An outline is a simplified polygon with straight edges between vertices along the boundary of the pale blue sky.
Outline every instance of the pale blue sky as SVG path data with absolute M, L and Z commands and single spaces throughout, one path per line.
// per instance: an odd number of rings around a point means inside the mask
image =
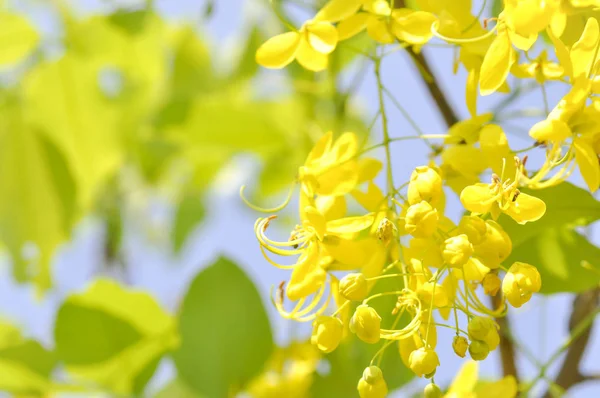
M 166 230 L 172 217 L 172 209 L 165 198 L 140 194 L 140 201 L 130 207 L 125 238 L 125 255 L 131 267 L 130 281 L 134 286 L 148 289 L 167 309 L 174 310 L 194 275 L 221 254 L 228 256 L 244 267 L 262 292 L 279 342 L 287 341 L 294 326 L 280 319 L 267 300 L 270 287 L 286 277 L 285 273 L 275 270 L 262 259 L 252 228 L 258 214 L 245 207 L 237 197 L 240 184 L 252 185 L 258 166 L 251 158 L 240 156 L 222 172 L 208 201 L 208 219 L 192 234 L 180 256 L 174 257 L 169 254 L 168 236 L 160 232 Z M 82 289 L 98 267 L 104 234 L 101 224 L 97 220 L 87 219 L 78 226 L 74 239 L 62 249 L 55 263 L 56 288 L 41 302 L 36 301 L 31 287 L 14 285 L 6 266 L 0 269 L 0 314 L 21 325 L 26 333 L 50 344 L 53 316 L 61 300 L 72 291 Z M 543 362 L 567 336 L 567 318 L 572 296 L 560 294 L 547 298 L 538 295 L 527 305 L 511 311 L 510 316 L 517 335 Z M 217 52 L 216 63 L 226 67 L 228 53 L 239 43 L 248 20 L 260 21 L 267 28 L 277 28 L 275 21 L 265 10 L 263 0 L 216 0 L 214 14 L 201 32 Z M 446 129 L 406 56 L 397 52 L 383 63 L 383 77 L 386 84 L 423 130 L 429 133 L 443 133 Z M 427 54 L 445 89 L 463 118 L 467 115 L 464 99 L 465 72 L 452 75 L 452 50 L 437 48 Z M 414 167 L 426 162 L 426 147 L 420 141 L 393 144 L 394 176 L 397 182 L 406 181 Z M 205 1 L 156 0 L 155 4 L 166 15 L 176 21 L 198 21 L 205 6 Z M 440 331 L 439 350 L 442 365 L 435 376 L 439 385 L 447 385 L 462 362 L 452 352 L 450 345 L 452 332 Z M 372 68 L 353 104 L 363 109 L 366 119 L 370 119 L 378 107 Z M 55 33 L 57 28 L 40 0 L 18 1 L 20 9 L 35 9 L 29 14 L 45 32 Z M 597 327 L 581 368 L 600 374 L 600 333 Z M 392 136 L 413 135 L 411 128 L 391 104 L 387 102 Z M 500 369 L 497 351 L 481 364 L 481 373 L 486 377 L 498 377 Z M 100 0 L 72 1 L 85 13 L 119 1 Z M 600 396 L 600 385 L 589 384 L 572 390 L 570 396 L 577 397 Z M 172 366 L 165 360 L 150 388 L 155 389 L 172 375 Z M 536 91 L 522 100 L 522 107 L 541 107 L 541 96 Z M 520 356 L 518 366 L 524 378 L 532 377 L 537 371 Z M 417 391 L 425 385 L 425 381 L 417 379 L 399 393 L 398 397 Z M 451 197 L 448 204 L 449 214 L 456 220 L 461 211 L 456 198 Z M 562 95 L 562 91 L 550 89 L 550 104 Z M 484 108 L 495 103 L 497 99 L 487 98 L 479 104 Z M 523 141 L 510 135 L 515 147 L 523 147 Z M 380 132 L 378 127 L 372 142 L 379 142 Z

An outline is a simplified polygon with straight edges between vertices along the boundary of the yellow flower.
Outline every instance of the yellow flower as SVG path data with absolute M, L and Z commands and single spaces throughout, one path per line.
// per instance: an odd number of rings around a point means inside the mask
M 517 308 L 528 302 L 532 295 L 540 290 L 541 286 L 541 277 L 535 266 L 520 262 L 515 262 L 509 269 L 502 283 L 502 289 L 505 296 L 511 305 Z
M 416 375 L 420 377 L 424 375 L 426 376 L 432 374 L 440 364 L 439 359 L 436 352 L 432 349 L 422 347 L 414 351 L 410 354 L 409 361 L 409 367 Z
M 448 295 L 446 291 L 444 286 L 440 284 L 432 282 L 426 282 L 419 287 L 417 291 L 418 295 L 424 302 L 428 304 L 433 301 L 433 305 L 438 308 L 447 306 L 449 303 Z
M 345 276 L 340 280 L 339 287 L 339 293 L 345 298 L 352 301 L 358 301 L 362 300 L 367 296 L 368 292 L 368 283 L 365 277 L 362 273 L 353 273 Z
M 496 219 L 502 211 L 515 220 L 518 224 L 524 224 L 531 221 L 535 221 L 542 217 L 547 209 L 545 203 L 541 200 L 528 194 L 522 193 L 517 189 L 518 180 L 519 176 L 517 174 L 513 183 L 509 179 L 503 182 L 495 174 L 490 184 L 479 183 L 465 187 L 460 195 L 460 200 L 465 208 L 475 214 L 484 214 L 491 212 L 492 217 Z
M 424 397 L 427 398 L 441 398 L 443 394 L 442 393 L 440 387 L 433 383 L 429 383 L 424 389 Z
M 415 168 L 415 169 L 411 175 L 407 193 L 408 201 L 411 205 L 426 201 L 435 207 L 443 197 L 442 180 L 438 173 L 433 169 L 427 166 L 420 166 Z
M 512 241 L 500 224 L 492 220 L 486 220 L 486 233 L 483 241 L 479 244 L 474 246 L 474 255 L 484 263 L 489 268 L 495 269 L 499 267 L 502 262 L 509 256 L 512 250 Z
M 514 376 L 507 376 L 500 380 L 492 382 L 478 382 L 478 363 L 474 361 L 468 361 L 461 368 L 453 380 L 445 397 L 446 398 L 463 398 L 467 397 L 474 398 L 514 398 L 517 394 L 517 384 Z
M 459 233 L 464 234 L 468 237 L 469 242 L 475 245 L 482 243 L 485 238 L 486 234 L 487 228 L 486 222 L 481 218 L 477 216 L 468 215 L 462 217 L 459 223 L 458 228 Z
M 515 64 L 512 66 L 511 73 L 515 76 L 521 79 L 534 78 L 538 83 L 543 84 L 549 80 L 560 80 L 565 74 L 565 68 L 561 65 L 555 62 L 548 60 L 547 51 L 543 50 L 537 58 L 529 63 Z
M 309 20 L 303 24 L 300 30 L 280 34 L 269 39 L 259 47 L 256 53 L 256 59 L 257 63 L 265 67 L 275 69 L 279 69 L 283 68 L 289 64 L 295 59 L 305 68 L 312 71 L 320 71 L 326 69 L 328 64 L 328 55 L 335 50 L 338 40 L 338 34 L 336 29 L 329 21 L 319 20 Z
M 491 296 L 495 296 L 499 290 L 501 286 L 502 282 L 496 273 L 491 273 L 486 274 L 482 282 L 482 285 L 484 289 L 484 293 Z
M 499 23 L 497 35 L 491 44 L 484 58 L 479 75 L 479 82 L 480 92 L 482 96 L 490 95 L 495 92 L 504 84 L 513 64 L 516 59 L 515 51 L 512 46 L 511 39 L 509 36 L 509 31 L 504 24 Z
M 355 312 L 350 321 L 350 330 L 358 336 L 362 340 L 370 344 L 376 344 L 380 339 L 380 328 L 381 318 L 375 309 L 365 304 L 361 304 L 356 308 Z
M 311 337 L 311 343 L 325 353 L 329 353 L 335 350 L 341 341 L 343 333 L 343 325 L 340 319 L 330 316 L 319 316 L 313 323 L 313 329 Z
M 547 27 L 558 10 L 560 4 L 560 0 L 505 0 L 503 15 L 510 28 L 520 35 L 525 36 L 536 35 Z
M 437 210 L 432 207 L 427 201 L 422 201 L 412 205 L 408 209 L 405 218 L 405 231 L 417 238 L 427 238 L 433 235 L 437 231 L 438 215 Z
M 494 321 L 489 318 L 476 316 L 471 319 L 468 324 L 468 329 L 469 337 L 474 340 L 479 340 L 484 341 L 490 332 L 496 327 Z
M 385 398 L 388 392 L 387 386 L 380 368 L 376 366 L 370 366 L 365 369 L 361 378 L 358 383 L 357 388 L 360 398 Z
M 457 236 L 446 239 L 444 243 L 443 252 L 442 252 L 445 263 L 452 267 L 460 267 L 467 263 L 467 262 L 473 253 L 474 249 L 466 234 L 462 234 Z
M 472 359 L 478 361 L 485 360 L 489 354 L 490 350 L 489 346 L 486 342 L 477 340 L 473 340 L 469 346 L 469 353 Z
M 464 358 L 469 345 L 468 341 L 465 337 L 461 336 L 455 336 L 452 343 L 452 347 L 454 351 L 459 357 Z

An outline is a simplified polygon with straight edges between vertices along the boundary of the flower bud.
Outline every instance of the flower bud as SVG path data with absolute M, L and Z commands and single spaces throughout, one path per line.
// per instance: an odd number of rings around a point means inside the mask
M 458 231 L 462 234 L 466 234 L 469 240 L 473 245 L 477 245 L 483 242 L 485 238 L 486 233 L 487 229 L 485 221 L 481 218 L 477 216 L 463 216 L 460 221 L 458 227 Z
M 552 119 L 551 120 L 545 119 L 532 126 L 529 132 L 529 135 L 536 140 L 540 142 L 555 141 L 560 141 L 564 140 L 572 135 L 572 132 L 568 125 L 562 120 Z
M 495 326 L 488 334 L 484 340 L 485 342 L 488 346 L 490 351 L 494 351 L 498 346 L 500 342 L 500 337 L 498 331 L 498 330 Z
M 398 232 L 396 227 L 393 222 L 386 217 L 384 217 L 381 221 L 376 231 L 377 238 L 385 244 L 387 244 L 395 237 Z
M 481 259 L 485 266 L 492 269 L 498 268 L 502 262 L 509 256 L 512 250 L 512 242 L 509 236 L 497 222 L 490 220 L 486 220 L 486 233 L 485 238 L 482 243 L 474 247 L 474 255 Z
M 452 347 L 454 351 L 459 357 L 464 358 L 469 345 L 468 341 L 465 337 L 461 336 L 455 336 L 452 343 Z
M 541 287 L 541 277 L 535 266 L 520 262 L 515 262 L 509 269 L 502 283 L 502 289 L 505 296 L 511 305 L 518 308 L 529 300 L 532 294 L 539 291 Z
M 469 352 L 473 360 L 480 361 L 486 359 L 490 351 L 488 344 L 482 341 L 474 340 L 469 346 Z
M 481 317 L 477 316 L 472 318 L 469 322 L 468 327 L 468 331 L 469 337 L 473 340 L 478 340 L 485 341 L 486 338 L 489 332 L 496 329 L 495 322 L 491 318 Z
M 442 184 L 442 179 L 436 171 L 427 166 L 420 166 L 415 168 L 411 176 L 407 192 L 408 200 L 411 205 L 424 201 L 428 202 L 434 206 L 439 202 L 443 195 Z
M 440 388 L 436 384 L 432 383 L 429 383 L 424 389 L 424 397 L 427 398 L 441 398 L 442 396 L 442 392 Z
M 365 304 L 361 304 L 356 309 L 350 321 L 350 330 L 358 336 L 362 340 L 368 343 L 373 344 L 377 343 L 380 339 L 380 330 L 381 318 L 378 314 L 375 309 Z
M 473 245 L 470 243 L 466 234 L 460 234 L 460 235 L 446 239 L 444 243 L 442 254 L 445 262 L 452 267 L 459 267 L 465 264 L 469 259 L 473 253 Z
M 405 218 L 405 230 L 413 236 L 417 238 L 427 238 L 433 235 L 437 229 L 437 225 L 439 217 L 436 209 L 434 209 L 427 201 L 422 201 L 412 205 L 408 209 Z
M 449 301 L 447 293 L 444 286 L 440 284 L 432 282 L 426 282 L 419 287 L 417 292 L 419 296 L 424 302 L 429 304 L 433 300 L 433 306 L 439 308 L 447 306 Z
M 360 398 L 385 398 L 388 392 L 388 389 L 380 368 L 376 366 L 369 366 L 364 370 L 362 378 L 359 380 L 357 388 L 359 393 Z
M 412 371 L 419 377 L 425 375 L 433 373 L 440 364 L 438 356 L 434 350 L 422 347 L 412 352 L 409 357 L 409 366 Z
M 311 343 L 319 348 L 322 352 L 329 353 L 335 350 L 341 341 L 343 333 L 343 325 L 340 319 L 330 316 L 319 316 L 313 323 L 313 329 L 311 337 Z
M 368 292 L 368 283 L 365 277 L 362 273 L 352 273 L 345 276 L 340 280 L 339 285 L 339 293 L 345 298 L 352 301 L 358 301 L 362 300 L 367 296 Z
M 494 273 L 490 272 L 485 275 L 482 281 L 482 285 L 484 289 L 484 293 L 491 296 L 495 296 L 500 288 L 502 282 L 498 275 Z

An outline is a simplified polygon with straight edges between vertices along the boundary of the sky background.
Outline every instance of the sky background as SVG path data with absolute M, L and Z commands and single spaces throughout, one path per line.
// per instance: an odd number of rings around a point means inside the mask
M 210 265 L 220 254 L 229 257 L 245 269 L 263 296 L 278 342 L 285 343 L 291 336 L 307 332 L 281 319 L 268 301 L 268 293 L 271 286 L 286 278 L 285 272 L 274 269 L 262 258 L 253 230 L 254 220 L 261 215 L 244 206 L 237 193 L 242 184 L 253 185 L 260 166 L 251 156 L 237 157 L 220 172 L 207 201 L 207 219 L 195 230 L 178 257 L 171 254 L 168 230 L 174 212 L 168 197 L 142 189 L 128 202 L 124 250 L 126 261 L 130 266 L 127 278 L 131 285 L 150 291 L 164 307 L 174 312 L 192 279 L 201 268 Z M 53 268 L 56 287 L 41 301 L 37 301 L 32 287 L 13 284 L 7 257 L 2 258 L 0 270 L 0 315 L 22 327 L 25 333 L 51 345 L 54 315 L 62 300 L 72 292 L 83 289 L 100 269 L 105 231 L 100 221 L 88 217 L 79 224 L 70 242 L 60 249 Z M 259 21 L 268 33 L 276 33 L 280 27 L 266 7 L 264 0 L 219 0 L 214 3 L 214 13 L 199 32 L 210 44 L 213 50 L 215 66 L 227 68 L 228 57 L 239 51 L 248 28 Z M 522 308 L 509 310 L 515 334 L 543 363 L 568 336 L 567 324 L 572 295 L 559 294 L 551 297 L 536 296 Z M 425 133 L 445 133 L 446 128 L 405 53 L 398 52 L 385 59 L 382 68 L 384 82 Z M 436 47 L 425 51 L 443 87 L 462 119 L 468 116 L 464 102 L 464 87 L 466 75 L 463 70 L 452 75 L 452 50 Z M 421 141 L 394 143 L 392 148 L 394 177 L 397 185 L 407 180 L 413 168 L 427 161 L 427 148 Z M 207 2 L 197 0 L 157 0 L 154 5 L 168 18 L 179 23 L 199 23 Z M 439 330 L 439 349 L 441 365 L 436 374 L 436 383 L 446 387 L 463 361 L 453 353 L 451 347 L 452 331 Z M 7 1 L 27 13 L 45 34 L 56 34 L 60 29 L 44 1 Z M 377 110 L 377 97 L 373 71 L 371 67 L 352 102 L 370 121 Z M 600 373 L 600 328 L 596 327 L 581 368 L 583 372 Z M 407 122 L 391 103 L 386 103 L 392 137 L 414 134 Z M 72 0 L 72 4 L 84 14 L 108 9 L 113 4 L 140 4 L 136 1 Z M 164 360 L 148 389 L 154 392 L 172 377 L 174 368 L 169 360 Z M 497 351 L 479 365 L 482 377 L 497 378 L 500 374 L 500 363 Z M 517 129 L 507 130 L 513 148 L 521 148 L 531 145 L 524 137 L 532 121 L 524 120 L 524 131 Z M 570 390 L 571 397 L 600 397 L 600 383 L 587 383 Z M 518 367 L 523 380 L 533 377 L 538 370 L 519 354 Z M 540 91 L 523 97 L 519 108 L 541 108 L 542 102 Z M 421 390 L 426 383 L 425 379 L 416 379 L 393 396 L 401 397 Z M 448 197 L 448 214 L 455 222 L 462 212 L 455 194 Z M 264 71 L 257 85 L 277 85 L 277 72 Z M 564 93 L 564 87 L 549 86 L 549 101 L 552 106 Z M 480 99 L 480 110 L 497 103 L 498 97 Z M 372 143 L 381 142 L 381 131 L 378 125 L 373 134 Z M 340 83 L 346 85 L 353 75 L 351 69 Z M 537 396 L 545 389 L 541 383 L 532 396 Z M 560 359 L 551 370 L 552 376 L 561 363 Z M 581 179 L 577 175 L 573 181 L 581 185 Z M 477 10 L 481 3 L 476 1 L 473 8 Z M 592 236 L 600 237 L 593 227 Z M 382 160 L 383 152 L 374 152 Z M 296 14 L 300 20 L 303 14 L 298 10 Z M 124 275 L 108 275 L 120 278 Z

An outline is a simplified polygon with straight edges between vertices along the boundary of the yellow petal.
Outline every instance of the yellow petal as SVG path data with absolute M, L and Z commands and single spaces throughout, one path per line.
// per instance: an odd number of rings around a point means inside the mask
M 371 16 L 367 22 L 367 32 L 372 39 L 380 43 L 385 44 L 390 44 L 394 42 L 394 37 L 390 31 L 388 24 L 384 19 Z
M 526 36 L 520 35 L 510 30 L 508 32 L 511 43 L 517 48 L 524 51 L 528 51 L 533 45 L 536 41 L 539 35 L 536 33 Z
M 338 35 L 338 40 L 342 41 L 352 37 L 356 35 L 362 31 L 367 28 L 367 22 L 370 17 L 370 15 L 366 13 L 358 13 L 342 21 L 337 25 Z
M 475 117 L 477 114 L 477 88 L 479 77 L 479 69 L 473 69 L 469 71 L 467 78 L 466 91 L 466 104 L 471 117 Z
M 300 35 L 296 32 L 288 32 L 273 37 L 268 40 L 257 49 L 256 56 L 257 63 L 265 67 L 275 69 L 283 68 L 293 61 L 299 46 L 300 40 Z
M 372 158 L 363 158 L 358 161 L 359 172 L 358 183 L 360 183 L 373 180 L 381 170 L 383 166 L 382 162 L 376 159 Z
M 331 149 L 332 159 L 331 159 L 333 163 L 340 162 L 344 162 L 349 160 L 356 155 L 358 148 L 358 138 L 355 133 L 349 132 L 345 132 L 338 138 Z
M 511 67 L 513 59 L 511 54 L 513 51 L 508 34 L 505 29 L 503 32 L 499 32 L 497 36 L 491 44 L 484 58 L 481 68 L 479 81 L 480 91 L 481 95 L 485 96 L 493 93 L 505 82 Z
M 316 292 L 322 285 L 325 281 L 326 277 L 326 272 L 319 266 L 318 257 L 318 248 L 314 244 L 309 246 L 305 252 L 301 256 L 291 275 L 288 286 L 286 290 L 286 294 L 290 300 L 294 301 Z
M 307 40 L 301 40 L 296 53 L 296 59 L 305 69 L 316 72 L 321 71 L 327 68 L 328 64 L 328 56 L 317 51 L 309 44 Z
M 554 35 L 553 30 L 547 29 L 548 35 L 554 45 L 556 56 L 561 66 L 563 67 L 565 75 L 569 76 L 573 75 L 572 65 L 570 56 L 569 51 L 566 46 L 559 38 Z
M 468 186 L 463 189 L 460 195 L 460 199 L 466 210 L 479 214 L 484 214 L 490 211 L 493 203 L 496 203 L 493 199 L 493 194 L 490 190 L 488 184 L 478 183 L 477 184 Z
M 367 210 L 374 212 L 378 210 L 383 206 L 385 206 L 385 198 L 380 188 L 375 184 L 372 181 L 368 183 L 366 194 L 357 189 L 352 190 L 351 194 L 356 201 Z
M 349 234 L 361 231 L 371 226 L 375 218 L 375 214 L 368 214 L 363 216 L 349 217 L 344 218 L 327 222 L 326 227 L 327 233 L 332 234 Z
M 420 11 L 415 11 L 408 9 L 397 9 L 392 12 L 393 23 L 392 24 L 392 30 L 395 36 L 400 40 L 412 44 L 423 44 L 429 41 L 432 37 L 431 28 L 432 24 L 438 19 L 434 15 L 428 12 Z
M 364 245 L 360 243 L 361 241 L 346 239 L 333 235 L 327 235 L 322 243 L 327 252 L 331 257 L 341 264 L 336 264 L 333 269 L 342 270 L 351 270 L 363 267 L 371 254 L 364 250 Z
M 316 51 L 322 54 L 328 54 L 335 50 L 338 40 L 338 34 L 336 28 L 328 22 L 322 22 L 318 21 L 316 22 L 312 22 L 306 25 L 308 41 L 312 48 Z
M 329 131 L 322 136 L 315 144 L 313 148 L 309 154 L 305 163 L 305 165 L 310 166 L 311 163 L 319 159 L 326 153 L 329 151 L 333 142 L 333 132 Z
M 448 395 L 456 394 L 457 396 L 461 396 L 461 394 L 467 394 L 472 392 L 477 382 L 478 378 L 478 363 L 474 361 L 467 361 L 461 368 L 453 380 L 448 391 Z
M 571 130 L 567 124 L 561 120 L 551 119 L 553 120 L 546 119 L 537 123 L 530 129 L 529 134 L 531 137 L 540 142 L 553 141 L 557 142 L 564 140 L 572 135 Z
M 579 40 L 571 47 L 570 55 L 573 71 L 573 78 L 576 78 L 580 76 L 587 76 L 592 65 L 597 43 L 599 38 L 599 28 L 597 20 L 594 18 L 588 18 L 583 32 Z
M 326 222 L 325 218 L 316 208 L 309 206 L 304 209 L 304 214 L 307 225 L 311 227 L 315 232 L 320 240 L 322 240 L 326 232 Z
M 362 0 L 331 0 L 318 12 L 314 19 L 321 21 L 335 22 L 344 20 L 350 17 L 357 12 L 360 7 L 362 3 Z
M 524 193 L 521 193 L 508 209 L 504 212 L 514 219 L 518 224 L 524 224 L 531 221 L 535 221 L 541 218 L 545 214 L 546 208 L 545 202 L 540 199 Z
M 474 390 L 474 394 L 478 397 L 495 398 L 512 398 L 516 397 L 518 392 L 518 388 L 516 380 L 513 376 L 507 376 L 502 379 L 494 382 L 482 382 L 477 385 Z
M 318 211 L 323 214 L 326 220 L 333 220 L 338 219 L 344 217 L 347 209 L 346 202 L 344 196 L 335 196 L 319 195 L 315 200 L 315 205 Z
M 575 151 L 576 160 L 581 174 L 592 193 L 598 189 L 600 184 L 600 165 L 598 156 L 595 152 L 590 144 L 584 140 L 579 138 L 574 138 L 573 144 Z
M 487 166 L 487 162 L 480 148 L 477 148 L 471 145 L 453 145 L 446 148 L 442 154 L 442 161 L 447 164 L 464 176 L 478 176 Z

